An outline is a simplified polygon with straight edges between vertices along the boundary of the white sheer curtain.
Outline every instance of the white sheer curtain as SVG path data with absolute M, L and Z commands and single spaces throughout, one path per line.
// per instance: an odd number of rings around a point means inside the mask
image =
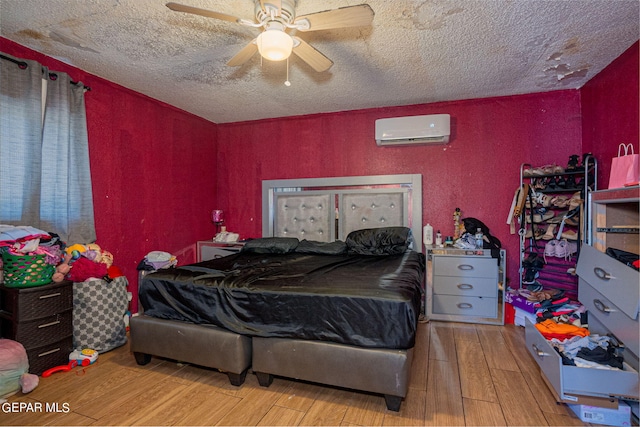
M 96 241 L 84 98 L 84 85 L 71 83 L 71 78 L 64 72 L 51 72 L 35 61 L 17 59 L 1 53 L 0 64 L 0 223 L 15 225 L 29 225 L 60 235 L 61 239 L 69 243 L 87 243 Z

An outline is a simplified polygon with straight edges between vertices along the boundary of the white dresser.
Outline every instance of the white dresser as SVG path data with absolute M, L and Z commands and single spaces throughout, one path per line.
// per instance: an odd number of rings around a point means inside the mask
M 582 246 L 577 267 L 579 279 L 578 295 L 580 301 L 587 309 L 590 334 L 611 335 L 624 345 L 624 370 L 606 370 L 563 365 L 560 356 L 530 322 L 526 327 L 526 339 L 528 348 L 540 367 L 544 377 L 559 401 L 570 403 L 580 402 L 586 399 L 600 398 L 603 406 L 618 398 L 636 401 L 639 397 L 638 372 L 638 356 L 640 352 L 640 332 L 638 318 L 640 307 L 640 275 L 638 271 L 605 253 L 608 247 L 639 254 L 638 213 L 639 192 L 637 187 L 592 192 L 589 197 L 590 211 L 588 242 Z
M 434 246 L 427 246 L 427 289 L 426 300 L 427 316 L 429 320 L 439 320 L 474 323 L 504 324 L 504 302 L 500 292 L 504 285 L 505 257 L 505 250 L 500 250 L 500 258 L 491 258 L 491 250 L 467 250 L 450 247 L 439 248 Z

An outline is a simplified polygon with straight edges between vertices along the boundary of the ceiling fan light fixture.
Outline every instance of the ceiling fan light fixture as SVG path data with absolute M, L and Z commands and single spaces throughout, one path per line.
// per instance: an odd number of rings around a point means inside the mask
M 287 59 L 291 54 L 293 47 L 293 39 L 285 32 L 279 29 L 267 29 L 258 36 L 256 42 L 259 52 L 263 58 L 274 61 L 279 61 Z

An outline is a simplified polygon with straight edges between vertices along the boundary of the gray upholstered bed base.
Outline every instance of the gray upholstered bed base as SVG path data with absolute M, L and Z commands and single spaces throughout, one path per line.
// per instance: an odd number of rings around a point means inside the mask
M 213 326 L 198 325 L 177 321 L 154 318 L 149 316 L 141 315 L 131 318 L 130 324 L 131 348 L 138 364 L 144 365 L 150 362 L 152 355 L 217 369 L 226 373 L 232 385 L 239 386 L 244 382 L 247 371 L 251 364 L 252 343 L 251 338 L 241 335 Z
M 217 369 L 226 373 L 232 385 L 239 386 L 243 384 L 249 366 L 256 374 L 260 385 L 267 387 L 271 384 L 274 375 L 374 393 L 384 395 L 388 410 L 398 411 L 408 389 L 409 376 L 414 350 L 369 349 L 325 342 L 276 338 L 247 337 L 213 326 L 200 325 L 139 315 L 131 318 L 130 329 L 130 346 L 138 364 L 147 365 L 153 355 Z
M 275 375 L 375 393 L 384 395 L 388 410 L 398 411 L 408 389 L 409 377 L 413 355 L 413 348 L 408 350 L 370 349 L 324 342 L 292 339 L 253 337 L 252 369 L 257 375 L 260 385 L 269 387 Z

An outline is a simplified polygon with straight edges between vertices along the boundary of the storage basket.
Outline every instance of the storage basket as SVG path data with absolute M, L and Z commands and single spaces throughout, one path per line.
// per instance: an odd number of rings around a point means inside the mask
M 46 263 L 45 259 L 46 255 L 13 255 L 7 252 L 3 252 L 2 257 L 3 265 L 4 285 L 8 287 L 29 287 L 43 285 L 51 282 L 51 278 L 55 271 L 55 265 Z

